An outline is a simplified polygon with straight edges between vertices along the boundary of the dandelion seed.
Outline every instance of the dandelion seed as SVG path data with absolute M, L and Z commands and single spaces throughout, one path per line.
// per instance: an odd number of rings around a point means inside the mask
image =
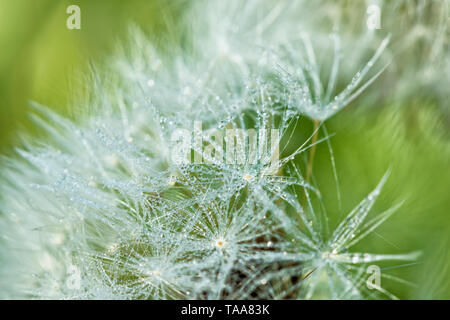
M 215 246 L 219 248 L 223 248 L 225 246 L 226 242 L 222 239 L 218 239 L 217 241 L 216 239 Z
M 187 96 L 189 96 L 191 93 L 191 89 L 189 87 L 185 87 L 183 91 L 183 94 Z

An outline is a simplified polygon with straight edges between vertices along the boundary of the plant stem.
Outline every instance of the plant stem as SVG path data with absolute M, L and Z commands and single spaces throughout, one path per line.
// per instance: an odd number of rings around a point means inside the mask
M 313 128 L 314 135 L 311 141 L 312 145 L 311 149 L 309 153 L 309 157 L 307 169 L 306 173 L 306 177 L 305 179 L 306 183 L 309 183 L 311 178 L 313 167 L 314 160 L 316 148 L 316 144 L 318 137 L 319 130 L 318 129 L 320 122 L 319 120 L 314 120 L 314 130 Z M 303 196 L 303 201 L 301 202 L 304 202 L 306 197 L 306 190 Z
M 311 142 L 313 144 L 310 151 L 309 156 L 308 165 L 306 175 L 306 182 L 309 184 L 312 173 L 314 160 L 316 148 L 316 144 L 318 137 L 318 130 L 317 130 L 320 124 L 320 120 L 314 120 L 314 127 L 313 131 L 315 132 Z

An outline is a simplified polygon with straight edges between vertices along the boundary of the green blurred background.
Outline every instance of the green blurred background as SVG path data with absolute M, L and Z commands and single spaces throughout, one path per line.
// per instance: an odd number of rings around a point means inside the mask
M 167 29 L 167 23 L 172 20 L 171 13 L 175 16 L 180 9 L 179 3 L 161 0 L 82 0 L 78 1 L 52 0 L 0 0 L 0 152 L 9 152 L 17 143 L 17 129 L 34 130 L 27 116 L 29 100 L 37 101 L 63 113 L 67 112 L 67 103 L 83 86 L 82 75 L 88 71 L 90 64 L 110 55 L 114 48 L 127 33 L 130 22 L 139 25 L 146 33 L 157 37 Z M 66 28 L 66 21 L 69 16 L 66 12 L 66 8 L 73 3 L 81 7 L 81 30 L 70 30 Z
M 386 104 L 372 109 L 353 104 L 331 120 L 327 129 L 336 134 L 332 139 L 338 171 L 343 202 L 342 211 L 338 206 L 327 147 L 323 144 L 318 147 L 314 171 L 316 182 L 324 195 L 329 214 L 336 217 L 335 221 L 359 202 L 375 185 L 388 168 L 392 169 L 391 176 L 376 209 L 385 209 L 401 199 L 406 199 L 405 205 L 375 233 L 358 246 L 361 251 L 397 253 L 420 249 L 425 253 L 417 264 L 393 268 L 388 271 L 416 285 L 412 286 L 388 281 L 381 284 L 403 298 L 450 298 L 450 247 L 449 243 L 450 225 L 450 151 L 448 123 L 442 111 L 450 109 L 440 100 L 427 98 L 427 87 L 418 97 L 413 90 L 406 98 L 385 100 Z M 86 0 L 82 1 L 46 0 L 0 0 L 0 152 L 8 155 L 19 142 L 19 133 L 36 131 L 27 117 L 29 100 L 34 100 L 64 114 L 71 114 L 67 107 L 74 96 L 83 89 L 83 74 L 88 72 L 91 64 L 111 55 L 115 47 L 127 35 L 129 23 L 135 23 L 154 39 L 161 39 L 183 10 L 183 1 L 151 0 Z M 81 30 L 67 30 L 66 25 L 66 7 L 74 3 L 81 7 Z M 380 87 L 372 87 L 368 90 L 376 93 L 386 79 L 380 78 Z M 412 50 L 407 54 L 415 59 L 421 52 Z M 443 76 L 439 86 L 444 88 L 448 77 Z M 414 69 L 416 64 L 401 66 L 406 69 Z M 344 4 L 348 7 L 348 1 L 342 0 Z

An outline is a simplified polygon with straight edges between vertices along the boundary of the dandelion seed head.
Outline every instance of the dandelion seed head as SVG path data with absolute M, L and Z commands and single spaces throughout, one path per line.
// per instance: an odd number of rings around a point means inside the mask
M 94 99 L 86 102 L 97 111 L 76 123 L 35 104 L 36 120 L 49 134 L 48 143 L 29 144 L 4 172 L 5 182 L 1 187 L 7 198 L 0 206 L 0 256 L 5 263 L 0 272 L 0 283 L 7 285 L 0 297 L 120 299 L 245 299 L 257 297 L 264 299 L 316 297 L 318 288 L 327 287 L 331 298 L 363 297 L 360 272 L 362 264 L 387 260 L 415 259 L 415 254 L 393 255 L 349 252 L 351 248 L 388 217 L 390 212 L 364 226 L 366 218 L 385 180 L 349 214 L 334 231 L 326 235 L 323 218 L 312 204 L 307 206 L 300 201 L 295 188 L 316 194 L 320 193 L 302 177 L 294 163 L 295 157 L 307 149 L 309 140 L 290 151 L 283 148 L 281 140 L 290 142 L 300 115 L 323 122 L 341 110 L 360 94 L 375 78 L 362 81 L 386 47 L 388 40 L 383 41 L 374 55 L 341 92 L 334 92 L 341 55 L 338 35 L 333 36 L 335 62 L 327 86 L 323 85 L 314 54 L 313 38 L 302 32 L 300 39 L 290 39 L 284 31 L 299 23 L 293 11 L 302 9 L 299 5 L 261 3 L 253 0 L 247 3 L 215 1 L 193 5 L 189 12 L 199 17 L 193 27 L 196 36 L 188 39 L 197 50 L 175 51 L 173 55 L 159 51 L 137 29 L 132 32 L 132 44 L 114 59 L 120 81 L 94 80 L 92 86 Z M 225 161 L 190 143 L 182 162 L 172 157 L 180 142 L 171 139 L 175 130 L 185 130 L 202 136 L 202 143 L 212 143 L 207 134 L 218 130 L 255 130 L 259 141 L 276 141 L 268 148 L 237 154 L 235 161 Z M 192 153 L 199 155 L 203 163 L 186 162 Z M 235 147 L 247 150 L 250 143 L 242 140 Z M 192 129 L 196 122 L 201 122 L 203 127 Z M 66 285 L 73 282 L 80 286 Z

